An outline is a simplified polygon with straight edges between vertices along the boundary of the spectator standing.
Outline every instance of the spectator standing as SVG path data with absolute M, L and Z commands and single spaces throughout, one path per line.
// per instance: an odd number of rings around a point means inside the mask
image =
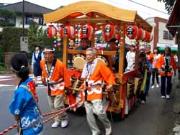
M 174 58 L 171 53 L 171 49 L 170 47 L 166 47 L 164 53 L 165 54 L 161 56 L 158 61 L 158 68 L 161 78 L 161 98 L 165 98 L 169 99 L 170 97 L 170 95 L 172 87 L 172 81 L 171 83 L 173 72 L 176 71 L 176 63 Z
M 148 70 L 147 74 L 146 87 L 145 91 L 146 93 L 147 96 L 150 88 L 150 83 L 152 71 L 152 66 L 153 58 L 153 54 L 151 52 L 149 47 L 147 48 L 146 49 L 146 58 L 147 72 Z
M 42 73 L 40 66 L 40 62 L 43 57 L 43 55 L 42 51 L 41 51 L 39 46 L 37 46 L 36 45 L 35 50 L 32 54 L 32 60 L 31 64 L 32 62 L 31 66 L 32 64 L 32 69 L 34 77 L 35 83 L 37 83 L 37 77 L 40 76 L 41 76 L 41 71 Z
M 155 86 L 155 79 L 156 81 L 156 87 L 159 87 L 159 75 L 157 65 L 158 63 L 157 62 L 161 55 L 159 54 L 157 49 L 154 49 L 153 57 L 152 68 L 152 84 L 151 88 L 154 88 Z

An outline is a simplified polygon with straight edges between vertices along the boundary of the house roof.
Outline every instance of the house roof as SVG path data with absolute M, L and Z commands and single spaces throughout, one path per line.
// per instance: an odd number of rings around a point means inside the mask
M 60 8 L 54 11 L 47 13 L 44 14 L 44 19 L 46 23 L 59 22 L 61 22 L 65 20 L 66 19 L 73 18 L 77 18 L 83 15 L 87 15 L 87 16 L 92 14 L 103 15 L 109 18 L 113 18 L 112 19 L 124 22 L 128 22 L 133 23 L 137 22 L 137 23 L 142 25 L 143 27 L 149 31 L 151 31 L 152 27 L 143 19 L 137 14 L 137 11 L 122 9 L 102 2 L 92 1 L 82 1 L 74 3 L 73 3 L 66 6 L 62 8 Z
M 34 4 L 30 2 L 24 1 L 24 12 L 28 14 L 41 14 L 49 12 L 53 11 L 51 10 L 53 9 L 49 9 L 36 4 Z M 11 4 L 10 4 L 3 6 L 0 7 L 0 9 L 3 9 L 12 11 L 20 13 L 22 13 L 23 2 L 19 2 Z
M 180 4 L 180 0 L 176 0 L 176 2 L 175 3 L 172 11 L 167 24 L 167 27 L 170 33 L 174 36 L 175 36 L 177 30 L 178 31 L 179 30 L 180 32 L 180 9 L 179 11 Z

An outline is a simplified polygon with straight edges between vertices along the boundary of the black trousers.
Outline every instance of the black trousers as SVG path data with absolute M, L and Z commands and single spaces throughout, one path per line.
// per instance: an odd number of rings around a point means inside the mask
M 161 94 L 162 96 L 169 95 L 170 95 L 172 87 L 172 85 L 171 81 L 172 77 L 170 76 L 161 76 Z
M 153 68 L 152 71 L 152 84 L 153 86 L 155 82 L 155 78 L 157 83 L 158 85 L 159 83 L 159 79 L 158 74 L 159 76 L 158 71 L 158 69 L 157 68 Z

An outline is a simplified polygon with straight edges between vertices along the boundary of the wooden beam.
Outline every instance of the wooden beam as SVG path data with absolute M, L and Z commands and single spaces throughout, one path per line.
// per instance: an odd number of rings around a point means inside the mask
M 125 51 L 125 25 L 121 25 L 120 27 L 121 33 L 120 32 L 121 37 L 120 41 L 120 45 L 119 60 L 119 72 L 120 76 L 122 76 L 124 72 L 124 63 L 125 53 L 124 55 Z M 121 81 L 122 83 L 122 80 Z
M 68 42 L 67 44 L 68 39 L 69 38 L 65 37 L 63 39 L 63 62 L 65 65 L 66 67 L 67 63 L 67 48 Z
M 97 55 L 102 55 L 111 56 L 116 55 L 116 51 L 99 51 L 98 50 Z M 70 54 L 84 54 L 85 55 L 86 54 L 86 50 L 79 50 L 69 49 L 66 51 Z
M 103 23 L 112 22 L 116 23 L 120 21 L 118 21 L 110 18 L 103 18 L 97 17 L 99 18 L 78 18 L 70 19 L 72 18 L 68 19 L 64 19 L 58 23 L 61 23 L 66 24 L 67 22 L 73 24 L 78 24 L 81 23 L 79 24 L 84 23 L 90 22 L 93 23 Z

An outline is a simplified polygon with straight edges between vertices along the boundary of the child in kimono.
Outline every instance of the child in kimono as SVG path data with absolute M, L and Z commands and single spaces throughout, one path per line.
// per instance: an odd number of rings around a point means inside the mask
M 19 134 L 28 135 L 39 135 L 41 132 L 43 128 L 42 120 L 41 116 L 40 111 L 36 102 L 37 98 L 34 91 L 32 90 L 31 90 L 33 82 L 33 81 L 29 76 L 28 60 L 25 54 L 21 53 L 14 55 L 11 60 L 11 64 L 13 72 L 15 73 L 17 78 L 18 84 L 14 92 L 14 96 L 12 101 L 9 107 L 9 109 L 12 115 L 14 115 L 16 122 L 17 120 L 17 125 Z

